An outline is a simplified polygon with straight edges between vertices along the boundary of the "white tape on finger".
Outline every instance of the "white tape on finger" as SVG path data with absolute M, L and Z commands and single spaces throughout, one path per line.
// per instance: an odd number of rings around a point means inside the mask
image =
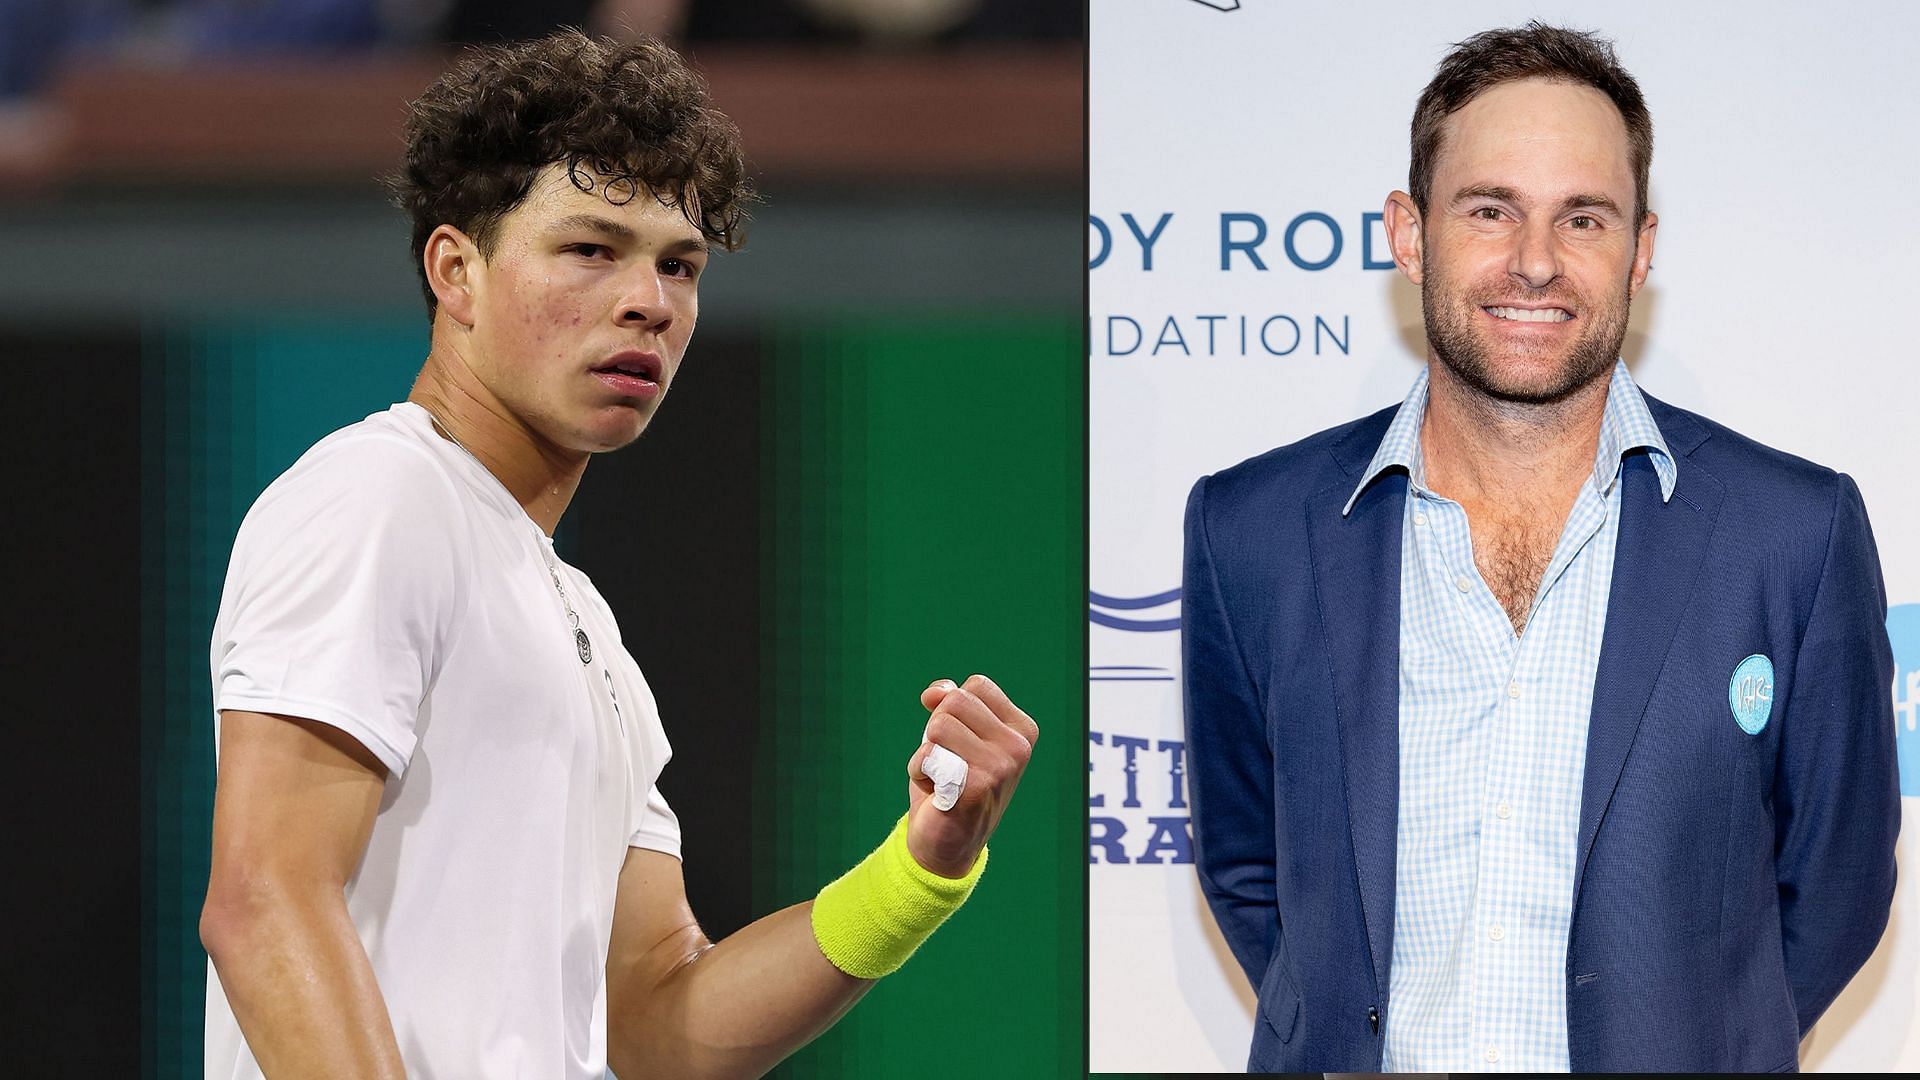
M 950 810 L 957 802 L 964 789 L 968 773 L 968 766 L 965 760 L 950 750 L 935 744 L 921 762 L 921 773 L 934 783 L 934 790 L 930 798 L 936 808 L 944 812 Z

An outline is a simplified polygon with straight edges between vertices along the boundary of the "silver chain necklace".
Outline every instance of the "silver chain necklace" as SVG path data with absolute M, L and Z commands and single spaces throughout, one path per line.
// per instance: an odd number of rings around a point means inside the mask
M 583 664 L 590 664 L 592 656 L 590 638 L 580 626 L 580 619 L 569 598 L 557 569 L 555 558 L 550 548 L 543 544 L 542 551 L 550 577 L 565 607 L 568 619 L 573 630 L 575 644 L 578 655 Z
M 591 642 L 586 632 L 581 628 L 579 616 L 572 604 L 557 569 L 556 559 L 549 544 L 543 543 L 541 547 L 542 555 L 551 580 L 563 604 L 572 632 L 577 654 L 583 665 L 590 665 L 592 656 Z M 438 430 L 485 470 L 485 463 L 452 433 L 450 427 L 431 411 L 421 406 L 429 415 Z M 613 691 L 609 672 L 609 692 Z M 618 712 L 617 697 L 615 707 Z
M 590 666 L 592 655 L 590 639 L 580 624 L 580 618 L 573 606 L 558 572 L 556 560 L 550 543 L 541 543 L 542 555 L 551 580 L 564 606 L 572 631 L 577 654 L 582 664 Z M 626 730 L 610 666 L 604 665 L 602 671 L 609 699 L 615 718 L 624 738 Z M 437 429 L 478 464 L 482 469 L 486 469 L 485 463 L 469 448 L 451 433 L 451 429 L 431 411 L 421 406 L 429 415 Z M 535 523 L 536 532 L 540 531 Z

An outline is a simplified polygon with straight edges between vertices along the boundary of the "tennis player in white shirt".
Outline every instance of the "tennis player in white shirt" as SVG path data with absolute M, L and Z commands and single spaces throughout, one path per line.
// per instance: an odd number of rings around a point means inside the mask
M 672 385 L 696 322 L 698 284 L 712 248 L 735 248 L 748 192 L 736 133 L 677 55 L 655 42 L 620 44 L 567 31 L 535 42 L 474 51 L 412 105 L 407 166 L 393 184 L 410 216 L 432 322 L 431 350 L 407 400 L 324 438 L 260 496 L 237 536 L 211 646 L 219 754 L 211 879 L 200 930 L 209 955 L 207 1077 L 603 1077 L 758 1076 L 832 1024 L 967 897 L 1037 738 L 1037 726 L 988 678 L 934 681 L 919 698 L 930 718 L 909 763 L 908 811 L 873 854 L 813 900 L 766 916 L 716 944 L 703 935 L 684 895 L 678 825 L 655 783 L 670 753 L 651 694 L 592 582 L 556 556 L 550 539 L 592 456 L 635 441 Z

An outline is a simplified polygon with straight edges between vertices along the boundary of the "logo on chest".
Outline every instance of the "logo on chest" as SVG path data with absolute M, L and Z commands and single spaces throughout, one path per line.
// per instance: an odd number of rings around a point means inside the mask
M 1729 685 L 1729 704 L 1735 720 L 1743 731 L 1750 735 L 1757 735 L 1764 729 L 1770 716 L 1774 686 L 1774 673 L 1770 659 L 1763 654 L 1754 654 L 1741 661 L 1734 671 Z

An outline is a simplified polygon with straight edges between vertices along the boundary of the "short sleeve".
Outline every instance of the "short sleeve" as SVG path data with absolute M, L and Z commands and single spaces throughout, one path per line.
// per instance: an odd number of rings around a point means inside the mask
M 318 446 L 264 492 L 245 518 L 236 539 L 214 632 L 211 654 L 215 708 L 290 715 L 326 723 L 352 735 L 397 775 L 404 772 L 414 749 L 417 716 L 457 619 L 470 555 L 464 511 L 450 480 L 425 450 L 396 438 L 362 435 Z
M 629 846 L 662 852 L 677 858 L 681 858 L 681 834 L 677 818 L 657 786 L 653 785 L 648 791 L 638 827 L 629 840 Z

